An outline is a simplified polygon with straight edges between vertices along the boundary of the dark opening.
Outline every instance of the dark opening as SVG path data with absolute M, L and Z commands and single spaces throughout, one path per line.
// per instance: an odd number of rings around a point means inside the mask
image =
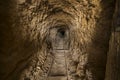
M 63 27 L 62 29 L 58 29 L 58 35 L 60 38 L 64 38 L 65 36 L 65 29 Z

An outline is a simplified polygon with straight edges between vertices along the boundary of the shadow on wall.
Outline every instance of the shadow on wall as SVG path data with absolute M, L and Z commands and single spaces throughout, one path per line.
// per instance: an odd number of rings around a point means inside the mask
M 99 14 L 95 16 L 96 23 L 95 24 L 95 29 L 94 34 L 92 39 L 92 43 L 90 44 L 91 46 L 92 47 L 88 48 L 89 55 L 88 56 L 88 61 L 90 62 L 87 62 L 91 64 L 87 65 L 90 67 L 90 71 L 92 71 L 93 75 L 94 76 L 98 78 L 96 79 L 95 77 L 94 80 L 104 80 L 105 77 L 106 65 L 107 54 L 109 46 L 109 41 L 111 33 L 111 28 L 113 16 L 113 14 L 115 6 L 115 1 L 113 0 L 108 1 L 104 0 L 102 0 L 100 3 L 101 10 L 100 13 L 98 12 Z
M 36 44 L 33 40 L 33 42 L 25 39 L 26 38 L 23 38 L 21 31 L 20 33 L 21 28 L 22 27 L 17 24 L 17 21 L 19 21 L 17 17 L 16 19 L 16 13 L 17 13 L 15 9 L 16 8 L 15 1 L 16 0 L 1 0 L 0 3 L 0 46 L 1 44 L 0 49 L 0 80 L 9 80 L 7 79 L 13 80 L 17 78 L 18 79 L 21 72 L 28 64 L 29 59 L 32 55 L 32 54 L 36 53 L 37 49 L 38 51 L 39 44 L 39 42 L 37 46 Z

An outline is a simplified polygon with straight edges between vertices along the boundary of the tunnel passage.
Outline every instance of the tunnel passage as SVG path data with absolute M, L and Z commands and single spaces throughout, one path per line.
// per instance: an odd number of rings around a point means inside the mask
M 68 79 L 68 74 L 67 69 L 68 71 L 67 64 L 67 58 L 66 60 L 69 48 L 70 40 L 69 28 L 65 27 L 67 26 L 61 25 L 63 26 L 57 26 L 51 29 L 50 30 L 49 39 L 51 40 L 52 48 L 53 59 L 52 64 L 49 71 L 48 75 L 48 79 L 46 80 L 50 80 L 54 79 L 59 80 L 59 79 L 66 80 Z
M 57 26 L 51 29 L 50 29 L 49 33 L 50 31 L 49 35 L 49 39 L 52 41 L 50 41 L 52 45 L 52 49 L 55 50 L 68 50 L 69 49 L 70 39 L 69 41 L 70 37 L 69 32 L 70 32 L 69 29 L 70 28 L 68 28 L 64 25 L 60 25 L 62 26 Z
M 58 44 L 55 39 L 59 39 L 70 42 L 71 47 L 70 45 L 71 52 L 68 54 L 73 54 L 72 58 L 73 60 L 73 64 L 69 63 L 72 64 L 68 67 L 74 66 L 74 74 L 77 74 L 76 78 L 73 77 L 75 76 L 69 75 L 75 79 L 72 80 L 104 80 L 105 67 L 106 63 L 106 59 L 109 43 L 109 38 L 111 30 L 112 17 L 114 6 L 114 2 L 112 2 L 116 0 L 108 0 L 110 1 L 104 0 L 28 0 L 19 0 L 20 2 L 22 1 L 26 1 L 23 3 L 18 5 L 16 1 L 1 0 L 2 4 L 3 2 L 3 5 L 1 5 L 1 12 L 2 16 L 1 21 L 4 24 L 1 24 L 2 27 L 0 32 L 1 34 L 1 44 L 0 51 L 1 49 L 0 60 L 0 74 L 3 74 L 0 76 L 0 80 L 18 80 L 18 79 L 20 75 L 21 80 L 25 80 L 22 78 L 27 77 L 26 79 L 30 78 L 30 80 L 44 80 L 46 79 L 41 79 L 38 77 L 43 77 L 44 73 L 48 70 L 46 68 L 51 65 L 48 58 L 46 61 L 46 57 L 49 52 L 47 47 L 46 46 L 46 37 L 49 31 L 48 28 L 49 28 L 55 24 L 55 21 L 63 21 L 68 25 L 69 23 L 70 30 L 66 27 L 62 27 L 62 29 L 61 30 L 61 26 L 52 28 L 50 30 L 53 34 L 55 31 L 55 34 L 51 35 L 53 36 L 49 35 L 50 39 L 51 37 L 52 47 L 49 48 L 53 50 L 51 55 L 53 56 L 59 52 L 62 54 L 62 50 L 57 50 L 61 48 Z M 70 32 L 70 40 L 63 40 L 68 37 L 66 37 L 62 39 L 59 37 L 57 38 L 57 35 L 64 35 L 64 30 Z M 52 70 L 53 66 L 50 70 L 49 75 L 50 76 L 54 75 Z M 57 75 L 63 75 L 67 76 L 65 72 L 60 72 L 62 73 Z M 65 43 L 64 48 L 68 45 Z M 80 79 L 83 75 L 85 78 Z M 72 33 L 73 31 L 75 34 L 74 36 Z M 56 55 L 55 58 L 51 57 L 49 58 L 55 59 Z M 63 34 L 56 33 L 57 32 L 59 32 Z M 65 60 L 64 59 L 64 63 L 63 66 L 65 64 Z M 58 79 L 52 79 L 55 80 L 60 80 Z M 7 13 L 10 11 L 12 13 Z M 90 77 L 96 77 L 94 78 L 90 79 L 92 78 Z M 69 50 L 65 50 L 63 51 L 67 51 Z M 13 13 L 14 15 L 10 14 Z M 75 37 L 74 39 L 72 38 Z

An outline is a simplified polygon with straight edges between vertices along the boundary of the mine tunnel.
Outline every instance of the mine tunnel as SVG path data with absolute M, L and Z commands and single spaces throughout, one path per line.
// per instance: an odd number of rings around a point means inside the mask
M 51 41 L 49 41 L 52 45 L 51 49 L 52 51 L 53 59 L 52 64 L 47 77 L 48 77 L 48 80 L 62 80 L 60 79 L 64 80 L 62 79 L 67 80 L 68 78 L 68 68 L 67 61 L 68 63 L 67 58 L 69 56 L 67 56 L 69 53 L 68 54 L 69 50 L 70 39 L 70 35 L 69 31 L 70 32 L 68 27 L 64 25 L 60 25 L 62 26 L 57 26 L 53 28 L 50 29 L 49 38 L 47 38 Z
M 119 64 L 120 58 L 120 0 L 0 0 L 0 58 L 0 80 L 120 80 L 120 62 Z

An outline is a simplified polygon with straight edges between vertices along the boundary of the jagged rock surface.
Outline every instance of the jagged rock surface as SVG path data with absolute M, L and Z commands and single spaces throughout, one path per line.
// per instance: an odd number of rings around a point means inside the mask
M 1 39 L 0 44 L 1 44 L 0 49 L 0 80 L 45 80 L 45 77 L 47 77 L 50 67 L 54 58 L 53 56 L 54 40 L 52 40 L 58 36 L 59 35 L 55 35 L 60 31 L 56 31 L 59 29 L 64 28 L 66 33 L 68 31 L 69 35 L 69 39 L 67 38 L 67 42 L 70 42 L 69 45 L 68 51 L 67 60 L 68 68 L 70 73 L 71 74 L 67 75 L 70 79 L 75 80 L 104 80 L 105 72 L 106 58 L 108 49 L 109 39 L 111 27 L 112 18 L 114 7 L 114 0 L 107 1 L 105 0 L 8 0 L 1 0 L 0 3 L 1 10 L 0 12 L 1 16 L 0 23 L 1 21 L 0 27 L 1 25 L 0 34 Z M 50 32 L 51 28 L 53 31 L 52 36 L 50 36 Z M 62 76 L 61 79 L 64 80 L 67 78 Z M 57 78 L 52 78 L 52 80 L 54 79 L 55 80 Z M 69 44 L 64 43 L 65 45 Z

